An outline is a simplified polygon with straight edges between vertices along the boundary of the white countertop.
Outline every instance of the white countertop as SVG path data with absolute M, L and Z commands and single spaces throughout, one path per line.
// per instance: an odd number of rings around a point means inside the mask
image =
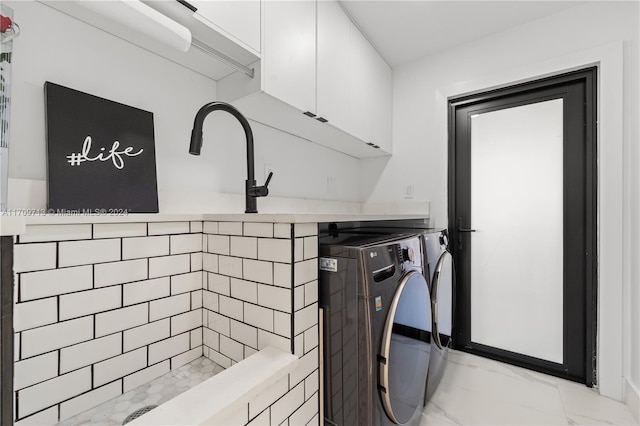
M 409 214 L 405 215 L 395 214 L 293 214 L 289 213 L 277 214 L 130 214 L 48 214 L 35 210 L 26 210 L 22 212 L 13 212 L 9 215 L 0 216 L 0 235 L 19 235 L 25 232 L 25 226 L 31 225 L 81 224 L 86 223 L 120 223 L 153 222 L 211 221 L 232 221 L 278 223 L 313 223 L 363 221 L 385 221 L 390 220 L 425 219 L 429 216 L 425 214 Z
M 24 233 L 26 229 L 26 224 L 25 217 L 19 216 L 0 216 L 0 236 L 20 235 Z
M 336 222 L 367 221 L 398 220 L 413 219 L 423 219 L 428 216 L 416 214 L 411 215 L 389 214 L 205 214 L 203 217 L 205 221 L 232 221 L 255 222 L 292 223 L 313 223 Z

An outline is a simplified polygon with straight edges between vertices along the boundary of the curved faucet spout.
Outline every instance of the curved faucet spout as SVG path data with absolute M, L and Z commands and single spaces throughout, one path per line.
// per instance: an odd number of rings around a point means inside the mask
M 253 133 L 247 119 L 233 106 L 224 102 L 216 101 L 207 104 L 200 108 L 195 117 L 191 137 L 189 153 L 193 155 L 200 155 L 202 145 L 203 133 L 202 129 L 205 118 L 212 112 L 218 110 L 226 111 L 235 117 L 240 123 L 244 130 L 246 139 L 247 169 L 247 178 L 245 186 L 246 213 L 257 213 L 257 207 L 256 198 L 268 195 L 268 189 L 267 187 L 270 176 L 265 186 L 256 186 L 254 171 L 254 150 Z
M 216 101 L 207 104 L 200 108 L 195 117 L 191 138 L 190 148 L 189 152 L 193 155 L 200 155 L 203 138 L 203 133 L 202 129 L 205 118 L 212 112 L 218 110 L 226 111 L 235 117 L 239 121 L 243 128 L 245 133 L 247 149 L 247 180 L 254 180 L 254 150 L 253 133 L 248 121 L 234 106 L 224 102 Z

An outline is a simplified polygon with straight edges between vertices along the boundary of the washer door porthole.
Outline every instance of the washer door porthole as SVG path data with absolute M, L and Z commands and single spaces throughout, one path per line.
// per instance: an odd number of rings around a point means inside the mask
M 386 414 L 395 424 L 404 424 L 408 422 L 423 403 L 429 363 L 432 319 L 429 289 L 425 279 L 418 271 L 412 271 L 403 277 L 397 289 L 390 307 L 383 333 L 379 360 L 379 392 Z

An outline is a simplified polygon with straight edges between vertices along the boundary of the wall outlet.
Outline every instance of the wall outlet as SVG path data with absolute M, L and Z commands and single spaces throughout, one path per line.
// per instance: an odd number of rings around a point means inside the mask
M 327 193 L 331 194 L 335 194 L 337 191 L 337 179 L 334 177 L 327 177 Z
M 414 197 L 414 184 L 409 184 L 405 186 L 404 198 L 407 199 L 413 199 Z

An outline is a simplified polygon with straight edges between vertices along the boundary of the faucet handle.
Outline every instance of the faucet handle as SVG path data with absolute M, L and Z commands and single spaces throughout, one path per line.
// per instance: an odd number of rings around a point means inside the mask
M 268 190 L 268 186 L 271 179 L 273 175 L 273 172 L 270 172 L 263 186 L 255 186 L 249 189 L 249 195 L 253 197 L 263 197 L 267 196 L 269 192 Z

